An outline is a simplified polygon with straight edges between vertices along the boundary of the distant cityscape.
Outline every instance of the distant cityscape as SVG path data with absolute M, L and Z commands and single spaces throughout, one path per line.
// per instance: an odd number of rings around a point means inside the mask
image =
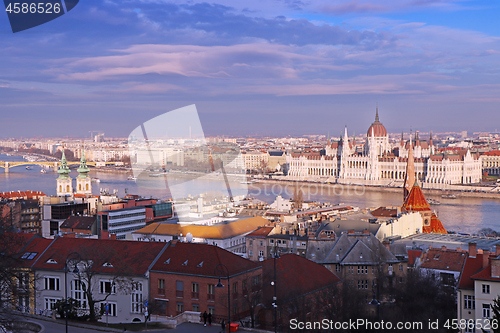
M 441 204 L 436 200 L 427 199 L 424 190 L 451 200 L 461 196 L 500 198 L 498 181 L 500 157 L 498 133 L 426 133 L 414 132 L 388 135 L 377 110 L 374 121 L 363 136 L 349 136 L 347 127 L 339 137 L 324 135 L 289 138 L 180 138 L 142 142 L 135 139 L 112 139 L 99 132 L 92 140 L 48 139 L 41 140 L 11 139 L 0 141 L 0 151 L 6 159 L 0 162 L 7 178 L 19 168 L 41 167 L 41 173 L 57 172 L 53 194 L 28 189 L 0 193 L 0 212 L 3 234 L 9 236 L 2 249 L 16 264 L 10 268 L 14 277 L 0 294 L 3 304 L 10 304 L 16 311 L 57 318 L 67 317 L 70 302 L 72 319 L 119 323 L 151 321 L 161 326 L 172 327 L 186 321 L 200 321 L 205 310 L 215 323 L 234 322 L 245 327 L 285 331 L 304 314 L 308 314 L 302 322 L 318 322 L 327 317 L 333 324 L 351 319 L 395 321 L 399 318 L 417 321 L 408 310 L 417 299 L 433 310 L 425 317 L 446 322 L 450 317 L 470 323 L 490 318 L 495 294 L 484 291 L 500 289 L 500 238 L 495 230 L 484 228 L 473 235 L 448 232 L 431 205 Z M 184 197 L 159 198 L 103 192 L 94 195 L 92 189 L 100 180 L 89 175 L 93 168 L 102 172 L 125 174 L 129 182 L 167 184 L 203 181 L 212 189 L 219 185 L 227 190 L 190 193 Z M 401 205 L 366 207 L 306 200 L 302 184 L 318 186 L 366 186 L 383 191 L 398 191 L 401 195 Z M 294 188 L 290 199 L 277 194 L 269 203 L 243 195 L 247 185 L 282 184 Z M 432 288 L 435 303 L 416 295 L 409 298 L 402 297 L 411 282 Z M 224 278 L 229 290 L 215 288 Z

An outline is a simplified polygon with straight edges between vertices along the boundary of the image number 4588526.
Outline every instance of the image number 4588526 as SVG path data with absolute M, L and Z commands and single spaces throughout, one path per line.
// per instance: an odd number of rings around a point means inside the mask
M 4 0 L 6 10 L 12 30 L 14 33 L 35 27 L 55 19 L 63 15 L 71 10 L 78 4 L 79 0 Z

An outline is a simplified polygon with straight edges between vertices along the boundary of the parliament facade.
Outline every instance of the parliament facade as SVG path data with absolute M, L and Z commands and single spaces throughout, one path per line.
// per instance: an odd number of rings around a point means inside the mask
M 404 181 L 409 152 L 411 148 L 415 161 L 415 178 L 428 187 L 440 188 L 445 184 L 471 184 L 480 182 L 482 174 L 482 168 L 479 154 L 473 154 L 468 149 L 451 154 L 443 153 L 437 153 L 431 134 L 428 141 L 419 140 L 418 134 L 406 141 L 402 139 L 396 144 L 390 144 L 387 130 L 379 120 L 378 110 L 377 108 L 375 120 L 368 129 L 365 143 L 362 145 L 356 144 L 355 138 L 349 139 L 346 127 L 343 135 L 339 141 L 333 142 L 329 140 L 324 150 L 320 152 L 310 152 L 292 153 L 287 156 L 287 162 L 289 166 L 288 178 L 295 180 L 303 180 L 376 185 L 389 185 Z

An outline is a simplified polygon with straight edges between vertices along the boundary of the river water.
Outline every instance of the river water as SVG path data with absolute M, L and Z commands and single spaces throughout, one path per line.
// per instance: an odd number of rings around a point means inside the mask
M 429 196 L 434 199 L 440 201 L 442 205 L 435 205 L 431 206 L 441 220 L 446 229 L 462 233 L 474 233 L 483 228 L 489 228 L 500 231 L 500 200 L 475 198 L 463 198 L 451 199 Z M 364 191 L 362 187 L 352 189 L 344 189 L 340 187 L 323 187 L 312 185 L 301 186 L 304 200 L 311 200 L 356 206 L 363 208 L 385 206 L 400 206 L 402 202 L 402 194 L 389 192 Z M 136 182 L 128 180 L 128 175 L 123 173 L 108 173 L 91 171 L 91 177 L 99 178 L 101 183 L 93 183 L 93 193 L 98 195 L 101 189 L 107 189 L 111 194 L 115 189 L 120 197 L 129 194 L 136 194 L 146 197 L 152 197 L 165 198 L 170 196 L 162 177 L 148 179 Z M 47 173 L 40 173 L 41 167 L 32 164 L 31 170 L 27 170 L 25 166 L 10 168 L 10 173 L 5 174 L 0 167 L 0 192 L 26 190 L 41 191 L 48 195 L 56 195 L 56 180 L 58 174 L 49 169 Z M 277 194 L 289 199 L 293 195 L 294 187 L 280 184 L 264 183 L 256 183 L 248 185 L 232 181 L 233 193 L 245 193 L 248 188 L 249 197 L 254 197 L 269 203 L 273 202 Z M 211 188 L 215 192 L 225 192 L 225 182 L 205 180 L 202 186 L 188 187 L 195 192 L 201 189 Z M 22 161 L 23 157 L 0 154 L 0 161 Z M 77 175 L 76 170 L 69 175 L 74 179 Z

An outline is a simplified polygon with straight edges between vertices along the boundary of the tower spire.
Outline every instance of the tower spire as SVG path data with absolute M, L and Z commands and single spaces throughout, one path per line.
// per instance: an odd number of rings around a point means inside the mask
M 68 166 L 66 156 L 65 157 L 64 147 L 62 150 L 61 163 L 60 167 L 57 171 L 59 175 L 56 181 L 57 183 L 57 196 L 70 196 L 73 194 L 72 179 L 68 176 L 71 171 Z
M 408 153 L 408 157 L 405 180 L 403 188 L 404 200 L 406 200 L 406 196 L 407 197 L 416 181 L 415 172 L 415 171 L 412 142 L 411 137 L 411 133 L 410 136 L 410 143 Z
M 378 106 L 378 105 L 377 103 L 376 112 L 375 121 L 378 122 L 379 122 Z

